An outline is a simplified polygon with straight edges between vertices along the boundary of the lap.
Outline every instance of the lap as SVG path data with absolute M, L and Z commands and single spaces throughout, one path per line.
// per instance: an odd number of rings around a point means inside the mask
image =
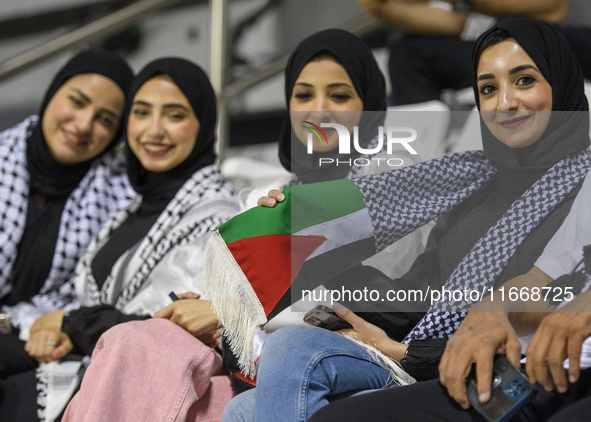
M 462 418 L 461 409 L 445 392 L 444 387 L 437 382 L 429 381 L 402 387 L 394 388 L 348 398 L 334 402 L 319 411 L 311 418 L 309 422 L 320 422 L 338 420 L 342 422 L 364 421 L 369 420 L 377 422 L 419 420 L 427 422 L 431 421 L 454 420 L 459 422 L 472 420 L 468 418 Z M 447 409 L 452 413 L 458 413 L 461 418 L 451 419 L 446 418 L 442 411 Z
M 589 420 L 589 411 L 591 408 L 591 397 L 587 398 L 579 401 L 566 407 L 562 410 L 554 415 L 548 422 L 583 422 Z
M 37 366 L 37 362 L 29 356 L 27 352 L 24 350 L 25 342 L 21 340 L 16 336 L 12 334 L 0 334 L 0 380 L 10 375 L 28 371 L 35 369 Z
M 289 401 L 291 396 L 299 396 L 303 404 L 307 402 L 313 408 L 319 403 L 324 404 L 333 397 L 340 394 L 362 390 L 383 388 L 396 384 L 399 380 L 393 375 L 388 367 L 365 348 L 348 338 L 327 330 L 314 327 L 289 327 L 277 331 L 268 338 L 257 366 L 257 403 L 267 402 L 272 405 L 273 397 L 281 396 L 282 400 Z
M 464 410 L 448 395 L 444 386 L 440 384 L 438 380 L 432 380 L 407 386 L 389 389 L 337 401 L 322 409 L 310 419 L 310 422 L 325 422 L 337 420 L 341 422 L 359 422 L 369 420 L 380 422 L 405 422 L 411 420 L 419 420 L 423 422 L 439 422 L 444 421 L 463 422 L 482 421 L 481 417 L 474 409 Z M 528 405 L 511 420 L 515 422 L 523 422 L 544 421 L 559 408 L 564 405 L 565 399 L 556 393 L 549 393 L 538 387 L 538 393 L 532 402 Z
M 79 420 L 84 415 L 101 415 L 101 419 L 86 418 L 85 420 L 164 420 L 174 413 L 195 421 L 205 417 L 214 420 L 219 417 L 223 408 L 233 395 L 229 377 L 223 374 L 221 356 L 179 327 L 164 318 L 121 324 L 104 333 L 93 352 L 92 363 L 85 374 L 80 390 L 68 406 L 64 420 L 72 421 Z
M 284 328 L 273 333 L 267 340 L 264 346 L 262 355 L 257 365 L 257 386 L 265 388 L 274 388 L 277 379 L 283 379 L 283 383 L 292 379 L 299 384 L 308 382 L 312 373 L 317 372 L 327 375 L 338 373 L 338 377 L 327 377 L 353 386 L 342 391 L 332 391 L 332 395 L 348 391 L 371 388 L 381 388 L 385 386 L 383 380 L 392 381 L 389 370 L 366 349 L 348 338 L 336 333 L 316 327 L 297 326 Z M 366 379 L 376 380 L 367 384 Z
M 2 381 L 5 397 L 0 403 L 0 422 L 12 422 L 16 421 L 23 422 L 38 422 L 37 411 L 37 382 L 35 369 L 10 376 Z
M 266 340 L 261 358 L 274 356 L 289 359 L 297 358 L 302 356 L 311 357 L 316 357 L 320 360 L 323 356 L 338 355 L 353 355 L 363 357 L 369 357 L 365 349 L 349 339 L 341 335 L 322 328 L 301 326 L 294 326 L 280 329 L 275 332 Z
M 228 403 L 223 411 L 222 418 L 222 422 L 254 422 L 256 393 L 256 388 L 243 392 L 235 397 Z

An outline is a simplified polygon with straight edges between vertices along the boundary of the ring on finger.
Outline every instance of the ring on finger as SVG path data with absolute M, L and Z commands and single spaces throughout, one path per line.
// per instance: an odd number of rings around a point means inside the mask
M 56 344 L 53 340 L 49 339 L 48 338 L 45 342 L 45 345 L 48 346 L 55 346 Z

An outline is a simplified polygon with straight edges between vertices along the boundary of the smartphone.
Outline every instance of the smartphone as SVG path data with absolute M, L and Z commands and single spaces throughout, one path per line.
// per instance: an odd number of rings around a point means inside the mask
M 492 383 L 491 390 L 491 397 L 489 401 L 485 403 L 479 403 L 476 378 L 474 368 L 468 377 L 467 382 L 467 396 L 470 403 L 488 422 L 503 422 L 507 421 L 535 396 L 536 392 L 535 386 L 531 383 L 523 373 L 513 366 L 505 356 L 501 355 L 497 355 L 494 362 Z
M 318 327 L 327 329 L 331 331 L 336 331 L 353 328 L 348 322 L 337 315 L 332 308 L 322 305 L 318 305 L 306 313 L 303 319 L 307 324 Z

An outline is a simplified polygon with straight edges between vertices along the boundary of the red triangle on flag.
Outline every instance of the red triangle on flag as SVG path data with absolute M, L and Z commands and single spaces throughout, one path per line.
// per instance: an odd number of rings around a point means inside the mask
M 227 245 L 234 258 L 249 281 L 268 316 L 287 291 L 306 260 L 326 239 L 324 236 L 302 236 L 282 234 L 267 235 L 252 237 L 233 242 Z

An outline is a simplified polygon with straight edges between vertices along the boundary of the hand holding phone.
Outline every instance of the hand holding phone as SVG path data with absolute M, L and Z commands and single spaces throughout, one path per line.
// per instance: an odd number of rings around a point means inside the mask
M 477 388 L 477 384 L 474 367 L 467 380 L 467 396 L 470 403 L 488 422 L 503 422 L 507 421 L 535 396 L 536 390 L 533 384 L 528 380 L 526 376 L 513 366 L 505 356 L 497 355 L 494 362 L 492 383 L 491 390 L 491 397 L 489 401 L 485 403 L 480 402 Z
M 353 329 L 352 325 L 342 318 L 337 315 L 332 308 L 322 305 L 318 305 L 306 313 L 303 319 L 307 324 L 318 327 L 327 329 L 331 331 L 338 331 L 346 329 Z

